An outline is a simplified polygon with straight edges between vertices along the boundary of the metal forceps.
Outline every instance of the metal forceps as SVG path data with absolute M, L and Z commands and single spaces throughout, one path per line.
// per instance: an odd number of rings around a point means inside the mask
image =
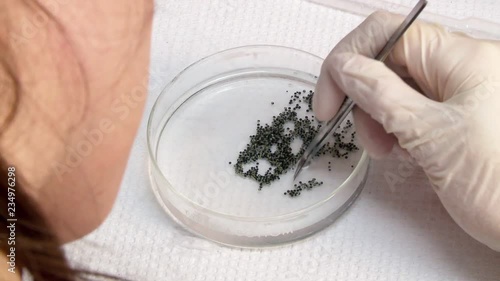
M 295 180 L 305 166 L 309 164 L 313 156 L 315 156 L 318 152 L 328 141 L 330 135 L 334 129 L 338 127 L 351 111 L 355 104 L 351 98 L 346 97 L 341 105 L 340 109 L 334 117 L 325 124 L 308 146 L 296 165 L 294 180 Z M 374 59 L 383 62 L 388 56 L 396 43 L 423 10 L 427 4 L 427 0 L 420 0 L 398 28 L 392 35 L 384 47 L 377 55 Z

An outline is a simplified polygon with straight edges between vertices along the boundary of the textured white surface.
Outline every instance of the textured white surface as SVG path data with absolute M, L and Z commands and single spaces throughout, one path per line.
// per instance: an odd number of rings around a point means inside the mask
M 479 244 L 462 231 L 450 218 L 440 204 L 421 171 L 395 157 L 382 161 L 373 162 L 368 181 L 358 201 L 331 227 L 308 240 L 286 247 L 262 250 L 241 250 L 222 247 L 193 236 L 176 226 L 158 205 L 150 189 L 147 173 L 146 117 L 140 128 L 117 201 L 111 214 L 101 227 L 83 239 L 66 246 L 69 257 L 76 264 L 97 271 L 112 274 L 134 280 L 226 280 L 230 281 L 245 280 L 412 280 L 500 280 L 500 255 Z M 324 57 L 335 43 L 359 23 L 362 18 L 299 0 L 266 0 L 256 1 L 234 0 L 188 0 L 172 1 L 158 0 L 154 25 L 150 91 L 145 117 L 160 91 L 180 70 L 202 57 L 227 48 L 250 44 L 275 44 L 299 48 Z M 454 10 L 469 9 L 478 5 L 455 6 L 452 1 L 440 1 L 440 8 Z M 392 187 L 384 177 L 391 173 L 405 179 Z M 498 11 L 500 3 L 495 3 Z

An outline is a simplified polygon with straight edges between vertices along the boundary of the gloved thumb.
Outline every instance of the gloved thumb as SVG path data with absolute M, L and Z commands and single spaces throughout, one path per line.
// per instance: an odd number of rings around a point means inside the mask
M 439 111 L 442 104 L 426 97 L 408 85 L 394 72 L 381 62 L 353 53 L 339 53 L 328 58 L 326 73 L 338 89 L 353 99 L 354 103 L 383 126 L 387 133 L 393 133 L 398 139 L 400 145 L 412 154 L 418 154 L 415 149 L 421 150 L 422 145 L 434 135 L 430 136 L 434 128 L 433 124 L 439 124 L 437 118 L 440 118 L 439 114 L 433 114 Z

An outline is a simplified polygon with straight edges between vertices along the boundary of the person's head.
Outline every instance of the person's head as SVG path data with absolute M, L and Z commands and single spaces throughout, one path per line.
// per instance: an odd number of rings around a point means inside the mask
M 72 270 L 59 247 L 64 243 L 80 238 L 97 228 L 107 217 L 115 200 L 132 143 L 140 120 L 147 91 L 150 40 L 153 0 L 136 0 L 84 1 L 78 2 L 25 0 L 21 1 L 0 1 L 0 193 L 0 213 L 3 225 L 0 234 L 2 256 L 7 256 L 14 248 L 16 272 L 24 268 L 31 272 L 35 280 L 75 280 L 87 272 Z M 11 235 L 15 236 L 15 245 L 4 243 Z M 15 203 L 15 214 L 11 215 L 8 203 Z M 15 222 L 14 235 L 7 226 Z M 18 221 L 9 221 L 14 216 Z M 6 196 L 10 190 L 13 196 Z

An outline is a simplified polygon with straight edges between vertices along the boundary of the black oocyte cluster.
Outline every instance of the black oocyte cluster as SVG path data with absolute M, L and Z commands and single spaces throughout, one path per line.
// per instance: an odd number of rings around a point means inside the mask
M 294 165 L 318 132 L 322 125 L 318 123 L 312 114 L 312 101 L 313 91 L 295 91 L 291 96 L 287 107 L 279 114 L 273 117 L 272 123 L 262 125 L 258 119 L 256 133 L 250 137 L 250 141 L 246 146 L 244 150 L 240 152 L 234 167 L 237 174 L 255 180 L 259 185 L 259 191 L 264 186 L 280 179 L 280 176 L 289 171 Z M 335 132 L 332 140 L 319 151 L 316 156 L 327 155 L 336 158 L 348 158 L 349 153 L 360 149 L 354 144 L 355 132 L 346 137 L 353 124 L 348 120 L 340 133 Z M 294 188 L 283 193 L 292 197 L 300 195 L 301 191 L 308 190 L 324 184 L 313 179 L 306 183 L 295 184 Z M 298 152 L 293 151 L 291 143 L 300 138 L 302 145 Z M 270 165 L 269 169 L 260 169 L 259 160 L 266 160 Z M 298 116 L 303 105 L 306 112 L 304 117 Z M 275 106 L 273 101 L 270 106 Z

